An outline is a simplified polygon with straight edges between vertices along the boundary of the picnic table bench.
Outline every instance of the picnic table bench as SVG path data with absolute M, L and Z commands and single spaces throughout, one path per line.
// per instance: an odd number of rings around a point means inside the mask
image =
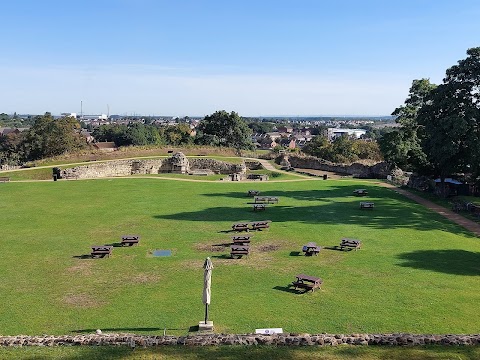
M 255 196 L 254 200 L 256 204 L 257 203 L 268 203 L 266 204 L 278 203 L 279 200 L 278 197 L 268 196 Z
M 254 204 L 253 205 L 253 211 L 265 211 L 266 209 L 266 204 L 264 203 L 256 203 Z
M 257 230 L 268 229 L 270 226 L 270 222 L 272 221 L 266 220 L 268 221 L 264 221 L 254 222 L 250 223 L 251 229 L 253 230 Z
M 236 245 L 241 245 L 245 244 L 250 243 L 250 238 L 253 236 L 251 235 L 241 235 L 237 236 L 232 236 L 232 242 Z
M 342 238 L 339 246 L 342 251 L 345 248 L 349 248 L 347 249 L 351 250 L 355 249 L 355 251 L 361 247 L 361 243 L 360 240 L 347 238 Z
M 10 178 L 8 177 L 0 177 L 0 182 L 9 182 L 10 180 Z
M 305 289 L 305 291 L 309 291 L 310 290 L 313 292 L 316 288 L 320 288 L 323 282 L 324 281 L 320 278 L 311 276 L 303 274 L 299 274 L 295 276 L 296 280 L 292 282 L 291 286 L 294 286 L 297 291 L 297 288 Z
M 368 191 L 365 189 L 357 189 L 353 191 L 354 194 L 358 196 L 364 196 L 368 195 Z
M 91 254 L 92 258 L 94 258 L 98 257 L 102 258 L 106 256 L 108 257 L 111 255 L 113 248 L 113 246 L 107 245 L 100 245 L 102 246 L 96 245 L 91 246 L 91 250 L 92 248 Z
M 309 256 L 316 255 L 321 251 L 321 247 L 316 244 L 315 242 L 310 242 L 303 246 L 302 250 L 305 254 L 305 256 Z
M 231 245 L 230 250 L 230 254 L 232 258 L 239 257 L 237 258 L 241 258 L 244 255 L 248 255 L 249 253 L 249 244 L 239 245 L 234 244 L 236 245 Z
M 241 232 L 242 231 L 249 231 L 249 224 L 248 222 L 246 223 L 236 223 L 232 225 L 232 229 L 235 231 Z
M 123 246 L 125 245 L 132 246 L 139 243 L 140 239 L 140 236 L 138 235 L 123 235 L 122 238 L 121 245 Z
M 374 203 L 372 202 L 360 202 L 360 209 L 373 209 L 374 207 Z
M 256 190 L 249 190 L 247 193 L 248 196 L 256 196 L 260 195 L 260 191 Z

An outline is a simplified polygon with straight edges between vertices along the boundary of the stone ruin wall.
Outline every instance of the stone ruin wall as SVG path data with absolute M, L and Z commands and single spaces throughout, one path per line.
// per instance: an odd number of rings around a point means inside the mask
M 470 335 L 429 335 L 407 334 L 400 333 L 396 334 L 353 334 L 349 335 L 339 334 L 318 334 L 314 335 L 306 334 L 283 333 L 270 335 L 252 334 L 205 334 L 182 336 L 157 336 L 126 334 L 76 335 L 52 336 L 28 336 L 24 335 L 12 336 L 0 336 L 0 346 L 8 347 L 35 346 L 125 346 L 133 348 L 137 347 L 170 346 L 211 346 L 234 345 L 247 345 L 251 346 L 260 345 L 283 346 L 319 346 L 360 345 L 403 346 L 420 346 L 432 344 L 446 346 L 480 346 L 480 334 Z
M 278 157 L 276 161 L 283 166 L 292 166 L 295 168 L 303 168 L 320 170 L 338 173 L 348 175 L 352 175 L 359 178 L 386 178 L 390 171 L 389 165 L 385 162 L 381 162 L 374 165 L 365 165 L 360 163 L 346 164 L 337 164 L 318 158 L 310 156 L 285 156 Z
M 246 173 L 246 168 L 244 164 L 233 164 L 213 159 L 203 158 L 192 158 L 194 159 L 189 159 L 190 167 L 192 171 L 197 170 L 212 170 L 214 173 L 219 174 L 244 173 Z
M 170 157 L 165 159 L 152 159 L 130 160 L 119 160 L 100 163 L 95 163 L 62 170 L 61 173 L 62 178 L 69 179 L 77 179 L 96 178 L 122 176 L 128 176 L 136 174 L 155 174 L 171 172 L 172 166 L 169 161 Z M 215 173 L 220 174 L 241 173 L 245 173 L 246 169 L 244 164 L 232 164 L 217 160 L 205 158 L 195 159 L 188 159 L 189 166 L 186 167 L 192 172 L 199 170 L 210 170 Z

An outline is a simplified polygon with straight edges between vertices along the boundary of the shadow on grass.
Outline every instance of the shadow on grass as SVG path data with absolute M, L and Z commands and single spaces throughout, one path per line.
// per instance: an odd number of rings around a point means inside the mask
M 81 259 L 93 259 L 93 257 L 89 254 L 85 254 L 81 255 L 76 255 L 72 256 L 72 258 Z
M 291 251 L 289 255 L 290 256 L 296 257 L 297 256 L 303 256 L 300 251 Z
M 212 258 L 223 259 L 232 259 L 232 260 L 234 259 L 230 256 L 232 255 L 227 254 L 223 254 L 221 255 L 213 255 L 209 256 Z
M 478 253 L 462 250 L 458 250 L 422 250 L 401 254 L 397 257 L 404 261 L 398 266 L 429 270 L 437 272 L 457 275 L 474 276 L 480 276 L 480 253 Z
M 304 294 L 309 291 L 307 290 L 297 290 L 288 286 L 276 286 L 272 288 L 272 289 L 285 292 L 294 294 L 299 295 Z
M 157 219 L 188 221 L 217 222 L 223 221 L 233 223 L 263 221 L 267 216 L 273 223 L 272 227 L 277 223 L 297 222 L 312 225 L 324 224 L 329 225 L 357 225 L 377 229 L 399 229 L 404 228 L 422 231 L 441 230 L 457 234 L 461 234 L 467 237 L 474 237 L 471 233 L 463 229 L 458 225 L 449 222 L 439 215 L 432 213 L 419 205 L 407 202 L 401 202 L 391 199 L 374 200 L 376 208 L 370 211 L 359 210 L 358 201 L 352 200 L 325 204 L 311 204 L 297 207 L 277 205 L 271 207 L 267 210 L 268 214 L 249 211 L 243 207 L 213 207 L 195 211 L 191 211 L 162 215 L 153 215 Z M 235 233 L 230 229 L 218 229 L 222 233 Z
M 105 244 L 105 246 L 121 247 L 125 247 L 121 244 L 123 243 L 115 242 L 113 243 Z
M 344 250 L 342 249 L 338 246 L 326 246 L 322 247 L 322 250 L 330 250 L 343 252 Z M 353 249 L 348 249 L 351 250 Z

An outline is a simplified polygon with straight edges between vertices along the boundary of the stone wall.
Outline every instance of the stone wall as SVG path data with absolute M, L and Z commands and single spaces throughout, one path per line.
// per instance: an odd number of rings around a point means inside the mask
M 137 174 L 156 174 L 168 172 L 178 172 L 185 173 L 205 170 L 209 170 L 217 174 L 246 173 L 246 168 L 244 164 L 233 164 L 217 160 L 205 158 L 199 158 L 187 159 L 182 153 L 178 153 L 171 157 L 163 159 L 147 159 L 125 160 L 118 160 L 99 163 L 95 163 L 62 170 L 61 177 L 65 179 L 77 179 L 126 176 Z
M 381 162 L 374 165 L 367 165 L 359 163 L 347 164 L 337 164 L 318 158 L 309 156 L 285 155 L 276 159 L 276 162 L 285 166 L 289 165 L 294 167 L 320 170 L 338 173 L 341 174 L 352 175 L 359 178 L 386 178 L 390 171 L 390 166 L 385 162 Z
M 353 334 L 349 335 L 339 334 L 319 334 L 315 335 L 305 334 L 285 334 L 262 335 L 258 334 L 219 334 L 176 336 L 156 336 L 125 334 L 79 335 L 49 336 L 27 336 L 23 335 L 13 336 L 0 336 L 0 346 L 51 346 L 108 345 L 136 347 L 145 347 L 171 345 L 178 346 L 209 346 L 232 345 L 263 345 L 286 346 L 335 346 L 343 344 L 356 345 L 412 346 L 417 346 L 433 344 L 450 346 L 455 345 L 465 346 L 469 345 L 480 346 L 480 334 L 470 335 L 435 335 L 393 334 Z
M 190 166 L 191 170 L 211 170 L 215 173 L 220 174 L 242 173 L 246 173 L 246 168 L 245 164 L 233 164 L 213 159 L 203 158 L 189 158 Z

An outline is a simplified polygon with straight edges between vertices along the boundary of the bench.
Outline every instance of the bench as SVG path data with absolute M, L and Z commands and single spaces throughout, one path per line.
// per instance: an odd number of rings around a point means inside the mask
M 303 274 L 295 275 L 296 279 L 296 280 L 291 283 L 291 286 L 294 286 L 296 291 L 299 287 L 300 289 L 304 289 L 307 291 L 311 290 L 313 293 L 316 288 L 320 288 L 323 282 L 324 281 L 320 278 L 315 277 Z
M 123 235 L 122 238 L 121 245 L 123 246 L 125 245 L 132 246 L 139 243 L 140 239 L 140 236 L 136 235 Z
M 339 246 L 342 251 L 345 248 L 349 248 L 347 249 L 351 250 L 355 249 L 355 251 L 361 247 L 361 243 L 359 240 L 355 239 L 343 238 Z
M 260 195 L 260 191 L 256 190 L 249 190 L 247 193 L 248 196 L 256 196 Z
M 256 204 L 253 204 L 253 210 L 256 211 L 265 211 L 266 209 L 266 204 L 260 203 Z
M 270 222 L 272 221 L 266 220 L 268 221 L 254 222 L 250 223 L 251 229 L 253 230 L 257 230 L 268 229 L 270 226 Z
M 10 180 L 10 178 L 8 177 L 0 177 L 0 182 L 9 182 Z
M 373 209 L 374 207 L 374 203 L 372 202 L 360 202 L 360 209 Z
M 92 250 L 91 253 L 92 258 L 95 258 L 100 257 L 98 258 L 108 257 L 111 255 L 113 248 L 113 246 L 105 245 L 100 246 L 96 245 L 92 246 L 91 247 Z
M 249 253 L 249 245 L 231 245 L 230 252 L 231 257 L 233 258 L 238 257 L 236 258 L 240 258 L 244 255 L 248 255 Z
M 249 223 L 236 223 L 232 225 L 232 229 L 235 231 L 241 232 L 242 231 L 249 231 Z
M 271 197 L 265 196 L 261 197 L 257 196 L 254 199 L 255 203 L 268 203 L 266 204 L 278 203 L 278 197 Z
M 309 256 L 316 255 L 321 251 L 321 247 L 316 244 L 315 242 L 310 242 L 303 246 L 302 250 L 305 254 L 305 256 Z
M 357 189 L 352 192 L 357 196 L 364 196 L 368 195 L 368 191 L 365 189 Z
M 232 242 L 236 245 L 241 245 L 245 244 L 250 243 L 250 239 L 252 235 L 245 235 L 243 236 L 232 236 Z

